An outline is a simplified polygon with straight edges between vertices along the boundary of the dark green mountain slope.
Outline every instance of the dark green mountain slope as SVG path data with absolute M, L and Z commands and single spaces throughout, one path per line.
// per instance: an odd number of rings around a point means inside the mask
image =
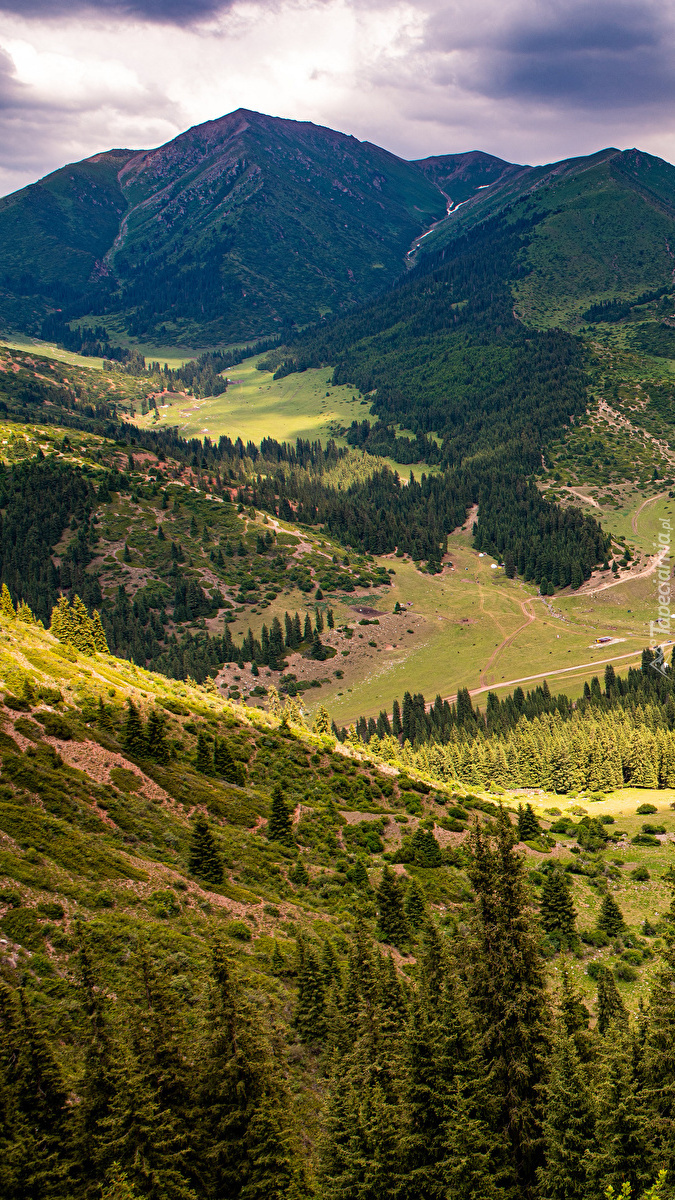
M 100 154 L 79 163 L 68 165 L 34 184 L 0 200 L 0 311 L 6 321 L 28 328 L 47 305 L 59 307 L 85 295 L 96 275 L 101 273 L 101 261 L 114 240 L 126 205 L 118 180 L 119 169 L 137 152 L 119 149 Z
M 447 176 L 460 180 L 464 192 L 507 164 L 471 154 L 419 165 L 405 162 L 383 149 L 325 128 L 240 110 L 192 129 L 152 151 L 115 151 L 67 168 L 0 202 L 0 274 L 5 286 L 0 311 L 5 320 L 36 331 L 38 318 L 60 308 L 65 318 L 122 314 L 131 335 L 191 338 L 197 341 L 235 338 L 273 331 L 285 321 L 303 323 L 362 301 L 398 276 L 412 240 L 445 214 L 446 200 L 441 190 Z
M 268 331 L 285 319 L 300 322 L 316 319 L 321 310 L 336 310 L 364 298 L 396 276 L 412 237 L 444 212 L 444 203 L 436 188 L 411 165 L 374 146 L 321 127 L 240 111 L 187 132 L 168 145 L 131 160 L 119 176 L 130 207 L 110 263 L 122 282 L 121 305 L 136 312 L 131 328 L 140 332 L 155 326 L 157 316 L 210 324 L 224 337 Z
M 671 248 L 675 243 L 675 167 L 655 157 L 634 149 L 621 152 L 611 147 L 592 156 L 506 173 L 497 184 L 474 195 L 424 240 L 424 252 L 430 255 L 450 246 L 462 235 L 493 217 L 508 223 L 536 212 L 539 219 L 520 266 L 524 268 L 515 288 L 517 313 L 530 324 L 576 327 L 589 305 L 608 300 L 627 299 L 671 284 L 674 261 Z

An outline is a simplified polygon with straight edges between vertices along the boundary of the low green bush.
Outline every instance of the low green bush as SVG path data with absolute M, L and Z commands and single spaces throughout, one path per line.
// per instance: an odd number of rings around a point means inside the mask
M 34 714 L 36 720 L 40 722 L 44 728 L 46 734 L 61 740 L 71 740 L 73 736 L 73 731 L 71 726 L 60 713 L 52 712 L 45 710 L 40 710 Z
M 0 927 L 10 940 L 21 945 L 28 950 L 37 950 L 42 947 L 44 935 L 37 918 L 37 914 L 34 908 L 18 907 L 10 910 L 0 921 Z
M 228 937 L 241 941 L 249 942 L 253 939 L 251 931 L 244 921 L 234 920 L 227 923 L 224 928 L 224 931 Z

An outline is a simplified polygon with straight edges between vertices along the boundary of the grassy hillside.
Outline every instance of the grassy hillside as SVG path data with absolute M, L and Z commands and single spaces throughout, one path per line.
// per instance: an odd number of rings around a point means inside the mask
M 219 1005 L 238 1023 L 237 1058 L 222 1034 L 218 1053 L 248 1078 L 247 1122 L 260 1104 L 260 1071 L 267 1080 L 267 1120 L 291 1155 L 274 1166 L 276 1181 L 293 1164 L 295 1196 L 325 1195 L 326 1137 L 332 1136 L 336 1078 L 320 1031 L 340 1045 L 333 1003 L 346 1014 L 359 960 L 375 972 L 378 1014 L 394 990 L 400 1027 L 405 1029 L 415 996 L 425 996 L 430 962 L 444 960 L 444 972 L 476 925 L 475 889 L 483 887 L 473 868 L 467 830 L 477 822 L 485 835 L 499 832 L 496 790 L 516 821 L 516 803 L 530 801 L 532 827 L 513 858 L 521 905 L 541 945 L 536 973 L 543 1004 L 559 1003 L 563 971 L 588 1010 L 578 1029 L 584 1030 L 586 1053 L 601 1056 L 602 1040 L 587 1026 L 590 1015 L 607 1020 L 597 995 L 607 971 L 620 1003 L 633 1013 L 654 979 L 668 934 L 669 848 L 675 840 L 674 791 L 521 795 L 494 789 L 449 785 L 407 768 L 396 771 L 303 725 L 292 704 L 265 714 L 222 699 L 213 687 L 167 680 L 106 654 L 82 654 L 25 618 L 12 617 L 6 604 L 0 619 L 0 996 L 2 1000 L 2 1097 L 15 1098 L 19 1081 L 49 1071 L 32 1128 L 50 1130 L 36 1146 L 18 1120 L 18 1101 L 7 1125 L 15 1156 L 2 1156 L 5 1194 L 15 1198 L 14 1162 L 22 1163 L 28 1187 L 37 1175 L 55 1196 L 84 1196 L 97 1188 L 134 1187 L 133 1195 L 154 1197 L 144 1164 L 154 1162 L 153 1177 L 172 1196 L 178 1179 L 215 1196 L 218 1158 L 197 1162 L 189 1145 L 217 1145 L 204 1109 L 205 1068 L 213 1072 Z M 579 935 L 561 952 L 552 934 L 542 940 L 546 880 L 556 870 L 568 879 Z M 388 933 L 384 886 L 399 890 L 404 924 Z M 256 1176 L 258 1140 L 236 1141 L 241 1170 Z M 603 902 L 609 894 L 623 924 L 609 937 L 604 930 Z M 6 1047 L 39 1054 L 8 1071 Z M 397 1088 L 405 1086 L 405 1060 L 386 1056 Z M 85 1140 L 82 1128 L 95 1095 L 101 1117 Z M 234 1102 L 228 1091 L 211 1099 L 209 1110 L 227 1113 Z M 192 1142 L 182 1140 L 183 1104 L 189 1098 Z M 148 1104 L 138 1129 L 129 1126 L 131 1104 Z M 156 1122 L 175 1131 L 169 1154 Z
M 586 157 L 523 170 L 475 196 L 435 229 L 424 242 L 424 255 L 433 255 L 485 221 L 496 218 L 509 224 L 527 215 L 538 214 L 532 237 L 522 259 L 520 277 L 512 276 L 517 313 L 524 321 L 537 327 L 578 328 L 589 305 L 608 300 L 632 299 L 649 290 L 667 287 L 671 281 L 670 257 L 667 246 L 673 234 L 675 182 L 675 167 L 643 152 L 608 150 Z

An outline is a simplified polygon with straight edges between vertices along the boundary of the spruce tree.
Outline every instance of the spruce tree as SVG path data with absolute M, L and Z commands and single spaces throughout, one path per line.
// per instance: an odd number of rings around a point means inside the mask
M 292 841 L 292 831 L 291 816 L 285 802 L 284 795 L 280 785 L 276 784 L 273 790 L 270 816 L 267 827 L 267 839 L 289 845 Z
M 166 764 L 169 760 L 169 747 L 167 741 L 165 720 L 162 714 L 153 708 L 149 715 L 146 730 L 146 752 L 148 757 L 161 764 Z
M 299 887 L 306 887 L 309 882 L 309 876 L 303 859 L 299 858 L 295 866 L 289 872 L 289 877 L 294 884 Z
M 117 1164 L 127 1175 L 127 1180 L 145 1200 L 197 1200 L 196 1194 L 189 1185 L 187 1161 L 189 1156 L 187 1138 L 177 1126 L 172 1110 L 162 1109 L 142 1069 L 130 1058 L 118 1066 L 110 1115 L 104 1120 L 106 1157 L 110 1164 Z
M 518 840 L 522 842 L 539 839 L 541 831 L 539 823 L 530 803 L 528 802 L 524 809 L 521 803 L 518 807 Z
M 301 1200 L 307 1194 L 303 1170 L 284 1109 L 284 1097 L 279 1088 L 270 1087 L 262 1092 L 251 1115 L 246 1132 L 245 1145 L 247 1156 L 245 1181 L 238 1194 L 238 1200 Z
M 297 976 L 298 992 L 293 1022 L 301 1041 L 311 1045 L 320 1045 L 324 1040 L 326 1033 L 325 1000 L 325 982 L 322 970 L 312 947 L 307 947 L 302 957 L 302 964 Z
M 80 1101 L 75 1112 L 75 1143 L 77 1155 L 77 1171 L 85 1197 L 99 1198 L 99 1175 L 104 1159 L 104 1127 L 111 1114 L 119 1064 L 119 1051 L 113 1039 L 109 1024 L 107 1003 L 97 984 L 97 975 L 87 940 L 87 928 L 77 927 L 79 943 L 78 964 L 80 1002 L 85 1024 L 86 1036 L 82 1076 L 78 1089 Z
M 626 926 L 623 914 L 617 902 L 609 891 L 604 896 L 601 905 L 600 913 L 598 917 L 597 924 L 598 928 L 610 937 L 614 937 L 625 930 Z
M 560 1031 L 555 1041 L 546 1096 L 546 1114 L 543 1126 L 545 1149 L 545 1164 L 540 1171 L 541 1193 L 548 1200 L 587 1200 L 592 1193 L 591 1182 L 591 1168 L 596 1147 L 595 1134 L 595 1108 L 574 1043 L 565 1032 Z
M 358 857 L 354 867 L 354 882 L 356 887 L 363 890 L 370 890 L 370 885 L 369 877 L 362 857 Z
M 675 923 L 675 893 L 671 899 L 666 936 L 666 948 L 653 981 L 645 1031 L 643 1073 L 645 1118 L 651 1131 L 654 1161 L 671 1173 L 675 1172 Z
M 249 1200 L 294 1200 L 303 1196 L 302 1171 L 292 1150 L 291 1108 L 274 1066 L 269 1048 L 260 1035 L 259 1014 L 251 1012 L 232 976 L 222 944 L 218 941 L 214 945 L 205 1035 L 199 1053 L 200 1073 L 197 1086 L 196 1142 L 204 1162 L 205 1194 L 214 1197 L 241 1197 L 247 1194 Z
M 202 814 L 196 814 L 193 824 L 189 853 L 189 869 L 192 874 L 207 883 L 220 884 L 223 880 L 223 869 L 213 836 L 206 819 Z
M 471 834 L 471 860 L 469 874 L 477 899 L 472 935 L 464 944 L 468 990 L 495 1107 L 492 1118 L 496 1135 L 505 1137 L 509 1144 L 511 1184 L 523 1197 L 533 1194 L 538 1167 L 542 1164 L 542 1107 L 541 1090 L 550 1043 L 551 1017 L 543 965 L 539 954 L 538 939 L 529 912 L 522 857 L 514 851 L 514 830 L 501 808 L 494 843 L 477 823 Z
M 607 968 L 603 967 L 597 979 L 597 1025 L 598 1031 L 603 1037 L 614 1021 L 623 1022 L 627 1020 L 627 1013 L 618 991 L 613 972 Z
M 563 969 L 562 978 L 562 990 L 559 1004 L 560 1018 L 568 1036 L 572 1038 L 581 1061 L 585 1063 L 589 1061 L 595 1056 L 596 1044 L 595 1033 L 589 1030 L 589 1025 L 591 1014 L 585 1004 L 579 991 L 571 985 L 567 971 Z
M 630 1184 L 633 1195 L 640 1195 L 653 1179 L 656 1165 L 651 1154 L 652 1131 L 642 1101 L 639 1063 L 641 1055 L 636 1043 L 636 1035 L 625 1027 L 613 1030 L 613 1036 L 604 1039 L 597 1096 L 597 1145 L 591 1166 L 599 1189 L 612 1185 L 619 1193 L 626 1180 Z
M 146 749 L 146 740 L 142 721 L 139 712 L 130 696 L 127 701 L 127 713 L 122 732 L 122 745 L 128 753 L 137 757 L 143 757 Z
M 478 1044 L 461 985 L 434 932 L 423 954 L 423 971 L 419 997 L 414 1002 L 406 1038 L 404 1070 L 402 1074 L 401 1196 L 408 1200 L 423 1196 L 445 1197 L 449 1200 L 494 1200 L 502 1195 L 498 1180 L 503 1149 L 499 1137 L 493 1134 L 488 1123 L 489 1093 L 481 1066 Z
M 320 704 L 315 715 L 313 729 L 321 736 L 330 736 L 331 722 L 330 715 L 325 706 Z
M 99 694 L 96 715 L 96 721 L 99 727 L 107 732 L 114 733 L 114 724 L 108 706 L 104 704 L 102 697 Z
M 74 647 L 83 654 L 90 655 L 94 654 L 97 648 L 95 642 L 92 622 L 85 606 L 79 595 L 75 595 L 72 606 L 74 626 L 74 632 L 71 641 Z
M 406 893 L 404 907 L 407 920 L 409 925 L 413 930 L 417 930 L 424 924 L 427 915 L 425 894 L 417 880 L 413 878 L 409 884 Z
M 576 913 L 573 902 L 571 888 L 566 874 L 557 869 L 547 872 L 542 889 L 540 905 L 541 922 L 546 933 L 554 940 L 558 947 L 569 946 L 575 937 Z
M 376 893 L 379 929 L 383 940 L 397 946 L 407 943 L 409 931 L 404 909 L 403 891 L 396 874 L 385 864 L 381 881 Z
M 5 1060 L 12 1096 L 13 1124 L 20 1137 L 19 1145 L 12 1150 L 11 1155 L 19 1169 L 17 1197 L 45 1196 L 55 1200 L 65 1200 L 71 1193 L 70 1177 L 73 1167 L 74 1148 L 72 1111 L 67 1104 L 67 1091 L 60 1068 L 55 1059 L 47 1038 L 37 1023 L 25 992 L 19 989 L 15 1000 L 5 984 L 0 981 L 0 1026 L 9 1027 L 9 1044 L 14 1039 L 13 1062 Z M 6 1041 L 3 1048 L 5 1055 L 9 1047 Z
M 234 759 L 226 739 L 216 737 L 214 753 L 214 766 L 217 774 L 230 783 L 242 786 L 246 783 L 243 768 Z
M 98 653 L 108 654 L 110 653 L 104 629 L 102 623 L 99 611 L 95 609 L 91 617 L 92 634 L 94 641 L 95 648 Z
M 212 775 L 214 770 L 213 751 L 211 745 L 204 732 L 200 730 L 198 736 L 196 754 L 196 769 L 201 773 L 207 775 Z
M 0 592 L 0 612 L 3 618 L 7 620 L 14 620 L 16 617 L 16 613 L 7 584 L 3 583 Z

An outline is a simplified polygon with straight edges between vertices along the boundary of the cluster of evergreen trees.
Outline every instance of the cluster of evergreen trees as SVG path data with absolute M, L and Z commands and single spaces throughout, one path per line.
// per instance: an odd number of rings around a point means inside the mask
M 516 573 L 527 580 L 535 581 L 548 594 L 553 594 L 556 589 L 570 585 L 576 589 L 588 578 L 596 565 L 603 562 L 608 567 L 607 557 L 611 547 L 611 536 L 604 533 L 599 523 L 575 508 L 563 509 L 544 500 L 534 483 L 521 480 L 514 485 L 512 478 L 488 477 L 483 482 L 479 493 L 477 521 L 474 528 L 474 547 L 504 562 L 507 576 L 514 577 Z
M 306 613 L 303 625 L 297 610 L 292 618 L 288 612 L 284 612 L 284 627 L 278 617 L 274 617 L 270 628 L 263 622 L 260 639 L 255 638 L 250 627 L 242 642 L 241 647 L 235 648 L 233 657 L 243 665 L 246 661 L 258 665 L 267 665 L 273 670 L 282 670 L 285 665 L 284 655 L 286 650 L 295 651 L 306 649 L 311 657 L 320 661 L 329 655 L 319 636 L 324 632 L 325 625 L 330 629 L 334 628 L 334 618 L 332 609 L 327 610 L 325 623 L 323 613 L 316 607 L 314 625 L 310 613 Z
M 391 958 L 374 952 L 362 926 L 350 951 L 346 979 L 336 968 L 327 947 L 320 960 L 313 949 L 300 945 L 295 1025 L 302 1039 L 328 1064 L 329 1082 L 318 1179 L 321 1197 L 441 1196 L 450 1200 L 566 1200 L 614 1194 L 641 1196 L 659 1178 L 654 1195 L 670 1196 L 660 1171 L 672 1169 L 672 1030 L 675 959 L 671 947 L 655 982 L 651 1005 L 632 1026 L 610 970 L 598 974 L 597 1025 L 591 1030 L 589 1011 L 563 971 L 559 994 L 550 993 L 538 947 L 539 935 L 528 909 L 523 860 L 513 852 L 511 825 L 502 817 L 494 844 L 477 828 L 473 834 L 470 875 L 477 902 L 470 926 L 448 940 L 427 919 L 410 885 L 406 900 L 394 875 L 386 870 L 376 895 L 379 932 L 394 944 L 404 944 L 410 922 L 406 907 L 418 915 L 422 933 L 416 985 L 412 988 L 395 969 Z M 542 924 L 555 932 L 575 921 L 563 873 L 552 872 L 542 891 Z
M 501 699 L 495 692 L 488 692 L 486 713 L 474 709 L 468 688 L 459 688 L 455 702 L 451 703 L 437 695 L 433 703 L 428 706 L 423 693 L 404 692 L 402 704 L 396 698 L 393 702 L 391 720 L 386 710 L 381 710 L 377 719 L 360 716 L 355 725 L 358 737 L 367 744 L 373 735 L 381 737 L 392 735 L 404 743 L 419 745 L 429 740 L 444 742 L 449 740 L 457 730 L 474 733 L 479 731 L 490 734 L 502 732 L 514 728 L 523 717 L 529 720 L 541 714 L 558 712 L 564 716 L 571 716 L 574 705 L 564 693 L 552 697 L 546 681 L 526 694 L 519 686 L 513 694 Z M 347 731 L 343 729 L 340 734 L 343 741 Z
M 79 930 L 78 1001 L 74 1012 L 78 1065 L 71 1096 L 61 1068 L 23 993 L 0 980 L 0 1189 L 6 1200 L 84 1200 L 97 1197 L 113 1200 L 189 1200 L 225 1197 L 254 1200 L 310 1195 L 282 1061 L 259 1021 L 259 1014 L 239 985 L 220 942 L 214 942 L 211 967 L 197 1022 L 176 993 L 166 969 L 141 942 L 128 963 L 123 995 L 114 1000 L 102 988 L 85 927 Z
M 59 641 L 72 645 L 74 649 L 88 655 L 96 653 L 109 653 L 109 649 L 99 612 L 95 609 L 91 617 L 80 597 L 76 594 L 71 605 L 65 596 L 61 596 L 57 604 L 52 611 L 50 627 L 51 631 Z
M 611 664 L 606 665 L 603 689 L 597 677 L 584 685 L 584 695 L 573 705 L 566 696 L 552 697 L 546 682 L 525 696 L 521 688 L 501 701 L 496 693 L 488 693 L 486 712 L 475 711 L 467 689 L 461 689 L 454 705 L 438 697 L 427 712 L 423 696 L 406 693 L 402 709 L 396 700 L 391 720 L 384 710 L 377 720 L 360 718 L 354 732 L 381 756 L 428 772 L 434 777 L 478 788 L 494 783 L 507 787 L 539 786 L 563 793 L 576 789 L 609 790 L 627 785 L 658 788 L 675 786 L 675 674 L 672 664 L 663 672 L 652 669 L 655 653 L 644 650 L 641 669 L 631 668 L 624 677 L 616 674 Z
M 47 624 L 52 610 L 58 599 L 60 582 L 58 571 L 51 559 L 52 548 L 58 543 L 73 516 L 84 521 L 90 511 L 95 494 L 91 484 L 79 471 L 50 457 L 46 461 L 40 451 L 35 460 L 20 463 L 10 468 L 0 462 L 0 580 L 6 584 L 15 602 L 23 598 L 38 618 Z
M 652 981 L 650 1001 L 631 1022 L 610 969 L 597 970 L 596 1023 L 563 968 L 552 991 L 541 952 L 542 933 L 562 951 L 575 943 L 575 914 L 564 872 L 552 864 L 542 884 L 539 920 L 532 912 L 524 859 L 514 849 L 515 831 L 502 811 L 491 835 L 477 823 L 469 839 L 467 865 L 475 902 L 461 926 L 436 924 L 417 880 L 406 882 L 385 866 L 374 892 L 361 857 L 354 868 L 362 910 L 374 909 L 375 930 L 358 914 L 345 959 L 329 936 L 318 941 L 298 931 L 294 963 L 275 946 L 268 968 L 288 990 L 289 1005 L 272 1016 L 240 979 L 216 934 L 205 973 L 194 963 L 189 986 L 177 987 L 160 941 L 151 946 L 141 938 L 119 962 L 116 986 L 106 984 L 108 964 L 95 958 L 95 931 L 78 924 L 69 987 L 68 1020 L 49 1035 L 20 984 L 0 981 L 0 1187 L 7 1200 L 222 1200 L 371 1200 L 383 1196 L 453 1200 L 599 1200 L 600 1196 L 639 1200 L 670 1200 L 675 1169 L 675 902 L 665 916 L 667 949 Z M 190 843 L 190 874 L 217 888 L 223 879 L 222 863 L 207 820 L 197 813 Z M 299 1040 L 313 1080 L 312 1140 L 302 1126 L 288 1044 Z M 627 935 L 622 912 L 607 891 L 597 923 L 610 939 Z M 282 844 L 290 838 L 290 814 L 277 790 L 267 837 Z M 381 942 L 406 950 L 415 944 L 416 970 L 404 973 Z M 531 813 L 518 814 L 525 834 Z

